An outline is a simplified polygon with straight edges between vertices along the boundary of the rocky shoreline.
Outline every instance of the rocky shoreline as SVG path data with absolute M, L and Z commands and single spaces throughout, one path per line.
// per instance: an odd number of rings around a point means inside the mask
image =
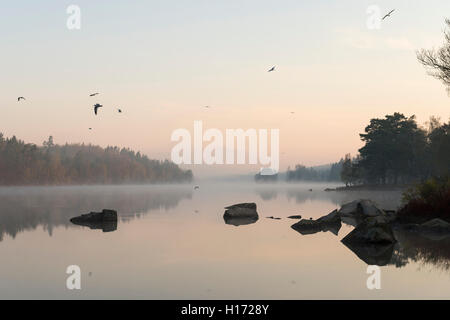
M 395 248 L 399 247 L 399 239 L 415 237 L 438 243 L 438 241 L 446 241 L 450 239 L 450 224 L 446 221 L 432 217 L 424 223 L 405 223 L 397 217 L 397 212 L 392 210 L 384 210 L 371 200 L 361 199 L 344 204 L 339 209 L 317 219 L 302 219 L 290 227 L 304 236 L 324 232 L 331 232 L 337 236 L 343 223 L 355 228 L 340 241 L 367 264 L 383 266 L 390 262 Z M 224 216 L 225 223 L 237 226 L 254 223 L 259 219 L 255 203 L 244 203 L 227 207 Z

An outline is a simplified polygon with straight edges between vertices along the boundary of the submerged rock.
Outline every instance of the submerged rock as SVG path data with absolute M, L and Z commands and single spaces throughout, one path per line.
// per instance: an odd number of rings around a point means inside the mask
M 292 219 L 302 219 L 302 216 L 300 215 L 292 215 L 294 216 L 290 216 L 287 218 Z
M 72 223 L 77 225 L 86 226 L 92 229 L 102 229 L 103 232 L 109 232 L 117 230 L 117 213 L 115 210 L 103 209 L 102 212 L 93 212 L 69 219 Z

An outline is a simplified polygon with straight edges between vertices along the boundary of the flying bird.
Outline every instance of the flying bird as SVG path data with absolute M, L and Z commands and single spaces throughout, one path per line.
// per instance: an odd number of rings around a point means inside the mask
M 269 70 L 267 71 L 269 72 L 271 72 L 275 71 L 275 66 L 274 66 Z
M 94 112 L 96 116 L 97 114 L 98 108 L 104 107 L 100 104 L 95 104 L 94 107 Z
M 21 98 L 23 100 L 27 100 L 25 98 L 21 96 L 22 97 L 18 97 L 17 101 L 18 99 L 18 102 L 20 102 Z
M 197 186 L 194 186 L 194 190 L 198 190 L 200 188 L 197 184 Z
M 100 93 L 94 93 L 90 94 L 90 98 L 91 97 L 98 95 Z
M 203 108 L 210 108 L 210 106 L 206 106 Z
M 394 9 L 392 10 L 381 19 L 384 20 L 388 17 L 391 17 L 391 14 L 396 10 Z

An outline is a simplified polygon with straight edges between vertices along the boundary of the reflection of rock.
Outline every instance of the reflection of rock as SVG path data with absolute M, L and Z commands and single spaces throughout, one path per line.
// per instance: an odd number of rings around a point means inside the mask
M 337 235 L 341 227 L 341 220 L 336 210 L 329 214 L 316 220 L 308 220 L 304 219 L 295 224 L 290 227 L 303 235 L 314 234 L 320 232 L 325 232 L 329 231 L 336 235 Z
M 103 209 L 102 212 L 93 212 L 69 219 L 73 224 L 90 227 L 92 229 L 101 229 L 105 232 L 109 232 L 117 230 L 117 212 L 113 210 Z
M 247 225 L 252 224 L 258 221 L 258 216 L 250 217 L 225 217 L 224 215 L 224 220 L 226 224 L 237 226 L 243 225 Z
M 391 243 L 383 244 L 363 244 L 359 243 L 343 242 L 345 246 L 355 253 L 360 259 L 369 265 L 373 265 L 384 266 L 390 263 L 394 250 L 395 245 Z
M 395 243 L 396 241 L 391 227 L 386 221 L 384 217 L 374 217 L 366 219 L 361 223 L 341 241 L 347 243 L 359 243 L 376 244 Z
M 429 234 L 412 230 L 403 226 L 398 226 L 394 230 L 395 235 L 398 240 L 401 249 L 400 252 L 406 259 L 418 262 L 426 263 L 430 263 L 439 267 L 445 270 L 450 270 L 450 237 L 437 237 L 436 234 L 431 238 Z
M 104 232 L 111 232 L 117 230 L 117 221 L 94 222 L 82 221 L 76 222 L 72 221 L 72 223 L 77 225 L 89 227 L 91 229 L 100 229 Z
M 256 203 L 242 203 L 234 205 L 225 207 L 226 210 L 223 216 L 226 224 L 231 224 L 237 226 L 241 225 L 245 225 L 255 223 L 259 219 L 258 214 L 256 210 Z

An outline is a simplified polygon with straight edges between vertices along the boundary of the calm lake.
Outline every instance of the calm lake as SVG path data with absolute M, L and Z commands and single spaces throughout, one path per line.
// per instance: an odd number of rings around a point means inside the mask
M 354 228 L 343 224 L 337 235 L 330 232 L 302 235 L 290 227 L 298 221 L 286 218 L 292 215 L 301 215 L 305 218 L 319 218 L 347 202 L 361 198 L 372 199 L 385 209 L 396 209 L 401 203 L 400 191 L 380 192 L 324 192 L 332 184 L 282 184 L 268 185 L 224 183 L 220 184 L 204 183 L 195 191 L 191 185 L 175 186 L 105 186 L 0 188 L 0 298 L 77 299 L 115 298 L 162 299 L 429 299 L 450 298 L 450 239 L 419 239 L 403 234 L 396 234 L 399 243 L 393 247 L 374 252 L 367 257 L 367 251 L 351 250 L 339 241 Z M 116 230 L 93 229 L 72 224 L 68 219 L 92 211 L 99 211 L 105 208 L 117 210 L 120 217 Z M 225 206 L 242 202 L 257 202 L 259 219 L 256 223 L 237 226 L 225 223 L 223 216 Z M 381 265 L 381 290 L 368 290 L 366 284 L 368 262 Z M 68 265 L 78 265 L 81 269 L 81 290 L 67 290 L 66 284 Z M 267 219 L 270 215 L 282 220 Z

